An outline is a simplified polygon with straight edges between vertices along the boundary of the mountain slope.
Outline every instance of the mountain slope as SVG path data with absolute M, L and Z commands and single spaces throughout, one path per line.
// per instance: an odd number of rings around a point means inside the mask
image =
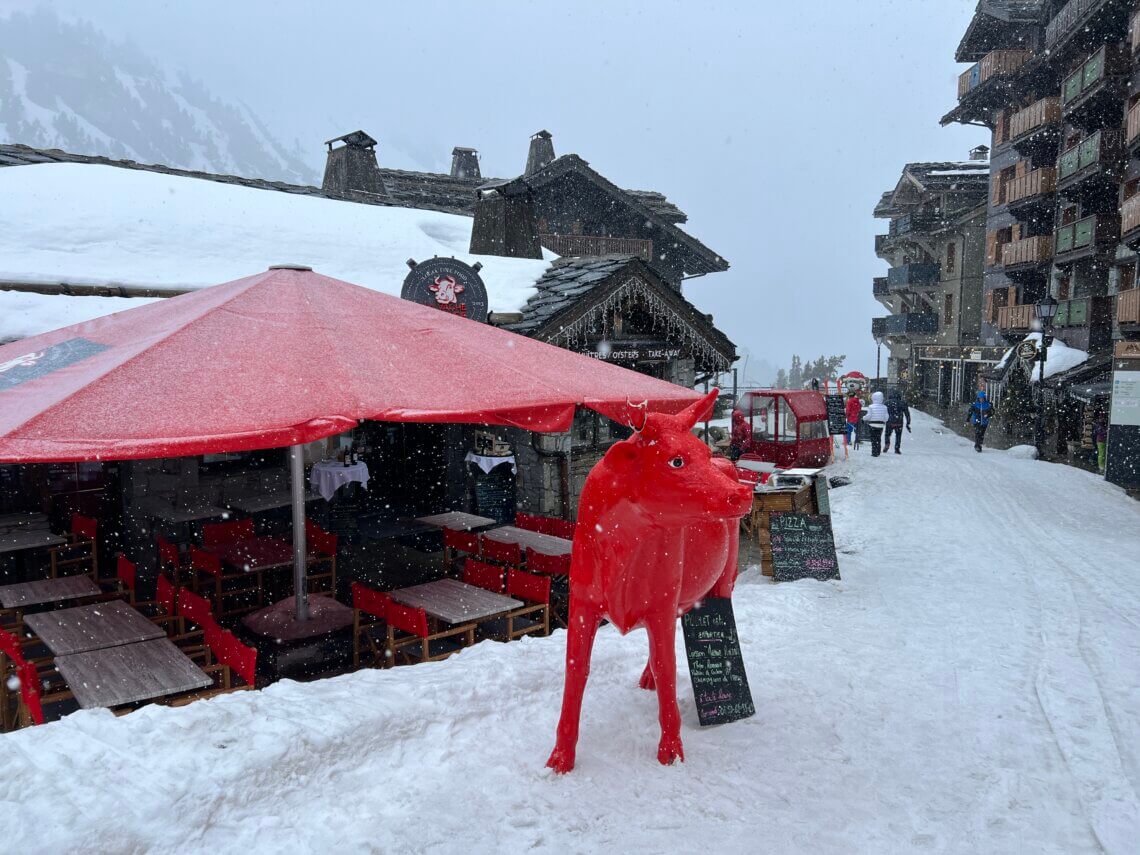
M 112 42 L 88 23 L 68 23 L 43 10 L 28 14 L 16 13 L 0 19 L 0 141 L 172 165 L 183 168 L 309 183 L 318 178 L 300 154 L 279 144 L 247 106 L 224 101 L 211 94 L 201 83 L 185 76 L 173 77 L 145 55 L 128 45 Z

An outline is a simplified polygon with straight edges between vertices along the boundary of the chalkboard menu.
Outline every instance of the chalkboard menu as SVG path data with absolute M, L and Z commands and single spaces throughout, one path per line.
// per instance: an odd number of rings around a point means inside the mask
M 710 598 L 706 599 L 683 616 L 682 625 L 690 674 L 700 726 L 706 726 L 726 723 L 753 716 L 755 711 L 747 680 L 730 598 Z
M 830 516 L 785 512 L 772 512 L 769 516 L 770 522 L 769 528 L 772 556 L 774 581 L 792 581 L 805 578 L 813 578 L 821 581 L 840 578 L 831 525 Z
M 829 431 L 830 435 L 840 435 L 845 433 L 846 418 L 845 409 L 845 402 L 842 395 L 825 395 L 828 419 Z
M 830 516 L 829 489 L 828 477 L 822 471 L 814 476 L 814 484 L 816 503 L 816 507 L 820 515 Z

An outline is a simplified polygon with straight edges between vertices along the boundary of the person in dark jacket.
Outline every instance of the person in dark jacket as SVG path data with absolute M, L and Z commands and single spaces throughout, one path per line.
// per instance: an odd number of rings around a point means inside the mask
M 901 454 L 901 436 L 904 423 L 907 431 L 911 431 L 910 423 L 911 419 L 909 408 L 900 389 L 896 388 L 891 390 L 887 402 L 888 414 L 883 452 L 890 452 L 892 433 L 895 439 L 895 454 Z
M 969 409 L 967 423 L 974 425 L 975 435 L 975 450 L 981 453 L 985 432 L 993 413 L 993 408 L 985 391 L 979 391 L 974 402 Z

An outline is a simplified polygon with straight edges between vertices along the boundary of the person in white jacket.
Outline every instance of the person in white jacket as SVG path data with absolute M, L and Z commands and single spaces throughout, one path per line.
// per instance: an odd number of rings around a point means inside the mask
M 883 431 L 889 418 L 889 409 L 884 403 L 884 397 L 882 392 L 877 391 L 872 394 L 872 402 L 868 407 L 863 419 L 867 426 L 870 437 L 873 457 L 880 456 Z

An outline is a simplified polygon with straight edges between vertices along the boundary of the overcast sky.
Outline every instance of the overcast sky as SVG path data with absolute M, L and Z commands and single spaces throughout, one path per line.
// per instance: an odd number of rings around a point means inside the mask
M 284 141 L 299 140 L 317 166 L 323 163 L 323 140 L 360 127 L 377 137 L 382 166 L 445 170 L 455 144 L 479 148 L 484 174 L 505 177 L 522 172 L 530 133 L 545 127 L 553 133 L 556 153 L 578 153 L 619 186 L 662 191 L 690 215 L 686 229 L 729 260 L 732 270 L 690 281 L 685 291 L 740 346 L 779 366 L 793 354 L 847 353 L 847 368 L 875 370 L 870 318 L 885 312 L 871 296 L 871 278 L 886 271 L 873 252 L 873 235 L 885 226 L 870 215 L 879 194 L 893 186 L 905 161 L 964 159 L 972 146 L 990 140 L 982 128 L 938 127 L 938 119 L 956 102 L 954 49 L 968 22 L 975 0 L 760 2 L 668 2 L 660 0 L 555 3 L 325 0 L 196 0 L 192 3 L 149 0 L 51 0 L 52 9 L 89 20 L 114 38 L 128 39 L 149 55 L 203 79 L 217 94 L 247 102 Z M 0 8 L 35 6 L 35 0 L 0 0 Z

